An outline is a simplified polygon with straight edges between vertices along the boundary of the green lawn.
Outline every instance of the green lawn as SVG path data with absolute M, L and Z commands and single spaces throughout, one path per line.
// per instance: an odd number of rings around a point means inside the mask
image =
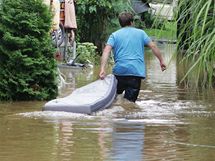
M 152 28 L 150 29 L 144 29 L 147 34 L 151 37 L 156 37 L 158 39 L 162 39 L 175 40 L 176 38 L 176 22 L 170 22 L 166 21 L 162 28 L 163 29 L 156 29 Z

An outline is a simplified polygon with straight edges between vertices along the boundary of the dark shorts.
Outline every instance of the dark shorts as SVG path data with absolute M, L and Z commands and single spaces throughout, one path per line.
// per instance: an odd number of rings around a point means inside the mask
M 116 78 L 118 82 L 117 87 L 117 94 L 122 94 L 125 90 L 124 98 L 128 99 L 130 101 L 134 102 L 136 101 L 139 94 L 141 83 L 141 79 L 144 79 L 140 77 L 130 76 L 119 76 L 115 75 Z

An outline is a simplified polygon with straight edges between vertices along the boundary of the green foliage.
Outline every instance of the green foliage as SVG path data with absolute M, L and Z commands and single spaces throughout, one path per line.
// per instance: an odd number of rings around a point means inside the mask
M 86 64 L 86 63 L 90 62 L 96 65 L 99 63 L 99 58 L 100 58 L 96 51 L 97 47 L 92 43 L 86 42 L 84 43 L 78 43 L 77 46 L 77 54 L 80 54 L 77 60 L 80 63 Z
M 118 13 L 129 8 L 127 1 L 128 0 L 78 0 L 76 4 L 77 15 L 78 31 L 77 39 L 81 42 L 90 42 L 94 43 L 97 47 L 100 52 L 103 46 L 103 42 L 107 39 L 107 35 L 111 32 L 109 27 L 114 28 L 112 27 L 118 26 L 118 22 L 114 21 L 118 15 Z
M 189 69 L 185 74 L 181 81 L 185 81 L 188 85 L 192 82 L 194 82 L 196 86 L 208 87 L 212 87 L 214 84 L 214 76 L 215 70 L 214 66 L 215 62 L 215 19 L 214 17 L 215 13 L 215 5 L 213 0 L 194 0 L 190 1 L 186 0 L 179 1 L 178 10 L 178 48 L 184 51 L 184 56 L 181 63 L 186 63 Z
M 147 33 L 149 35 L 152 37 L 157 37 L 155 38 L 161 39 L 176 40 L 176 22 L 172 22 L 164 21 L 163 25 L 161 29 L 153 28 L 148 29 L 144 29 Z
M 215 5 L 214 0 L 179 0 L 175 12 L 176 21 L 177 25 L 177 43 L 178 51 L 183 54 L 177 58 L 181 60 L 179 65 L 183 66 L 186 72 L 182 74 L 180 70 L 181 79 L 180 77 L 180 83 L 187 86 L 191 86 L 196 88 L 200 86 L 204 88 L 207 87 L 215 87 L 215 42 Z M 154 24 L 158 23 L 155 20 Z M 164 21 L 163 24 L 167 24 Z M 162 3 L 165 4 L 165 2 Z
M 52 45 L 49 32 L 51 28 L 51 14 L 48 8 L 43 4 L 42 0 L 18 0 L 14 1 L 8 0 L 2 0 L 0 12 L 0 65 L 0 100 L 43 100 L 55 98 L 57 94 L 56 63 L 53 56 L 55 50 Z

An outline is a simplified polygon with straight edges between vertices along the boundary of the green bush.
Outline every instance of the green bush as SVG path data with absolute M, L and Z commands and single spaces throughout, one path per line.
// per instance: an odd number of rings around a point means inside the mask
M 101 52 L 105 41 L 110 33 L 111 32 L 117 28 L 119 28 L 118 21 L 115 22 L 116 18 L 118 17 L 118 13 L 129 9 L 128 1 L 126 0 L 77 0 L 76 6 L 77 14 L 77 24 L 78 22 L 77 38 L 79 42 L 91 42 L 95 44 L 98 48 L 97 51 Z
M 57 81 L 56 62 L 54 59 L 53 55 L 55 51 L 51 43 L 50 33 L 51 25 L 51 14 L 47 6 L 43 4 L 42 0 L 14 0 L 16 1 L 8 0 L 2 0 L 2 3 L 0 7 L 0 60 L 0 100 L 45 100 L 55 98 L 57 95 Z
M 98 55 L 96 51 L 97 48 L 93 43 L 87 42 L 83 43 L 78 43 L 77 46 L 77 54 L 79 54 L 79 56 L 77 60 L 80 63 L 86 64 L 87 63 L 91 62 L 91 63 L 96 65 L 100 62 L 99 60 L 100 56 Z

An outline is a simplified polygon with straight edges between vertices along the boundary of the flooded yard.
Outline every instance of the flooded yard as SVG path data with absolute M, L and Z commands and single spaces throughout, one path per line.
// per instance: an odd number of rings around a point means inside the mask
M 175 47 L 171 45 L 159 46 L 164 54 L 165 60 L 169 63 L 168 68 L 165 72 L 161 72 L 157 59 L 149 52 L 146 53 L 147 66 L 147 79 L 142 82 L 140 94 L 136 104 L 130 103 L 119 96 L 112 106 L 108 109 L 88 115 L 60 112 L 42 112 L 41 110 L 45 102 L 9 102 L 0 104 L 0 160 L 4 161 L 105 161 L 159 161 L 163 160 L 170 161 L 214 161 L 215 153 L 215 94 L 215 90 L 195 90 L 185 89 L 177 85 L 177 71 L 180 70 L 177 66 L 176 60 L 172 56 L 175 51 Z M 60 97 L 67 95 L 73 90 L 97 79 L 98 72 L 97 68 L 91 69 L 77 69 L 65 68 L 60 70 L 66 75 L 68 84 L 65 90 L 60 91 Z

